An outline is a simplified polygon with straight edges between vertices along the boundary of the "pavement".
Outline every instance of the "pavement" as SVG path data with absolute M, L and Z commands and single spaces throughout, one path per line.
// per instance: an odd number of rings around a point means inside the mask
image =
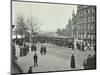
M 12 72 L 12 74 L 15 73 L 20 73 L 18 69 L 15 64 L 12 64 L 11 74 Z
M 55 71 L 69 70 L 73 70 L 84 69 L 83 64 L 84 60 L 88 57 L 88 54 L 94 55 L 95 54 L 93 50 L 92 51 L 88 50 L 83 52 L 76 49 L 77 50 L 73 50 L 70 48 L 63 48 L 51 45 L 52 44 L 42 44 L 38 43 L 37 45 L 36 43 L 37 49 L 37 53 L 36 51 L 38 58 L 38 66 L 36 67 L 34 67 L 34 63 L 33 58 L 35 52 L 31 52 L 31 49 L 29 49 L 29 54 L 28 52 L 27 56 L 20 57 L 19 55 L 20 49 L 19 51 L 19 46 L 17 45 L 15 45 L 16 49 L 16 56 L 18 57 L 17 61 L 19 65 L 23 68 L 25 74 L 26 73 L 27 73 L 30 66 L 33 66 L 32 71 L 35 72 L 40 72 Z M 76 68 L 72 69 L 70 66 L 71 56 L 73 52 L 75 57 Z M 47 51 L 46 55 L 41 55 L 40 53 L 40 49 L 41 45 L 42 45 L 46 46 L 47 50 Z M 31 43 L 26 43 L 27 45 L 31 46 Z

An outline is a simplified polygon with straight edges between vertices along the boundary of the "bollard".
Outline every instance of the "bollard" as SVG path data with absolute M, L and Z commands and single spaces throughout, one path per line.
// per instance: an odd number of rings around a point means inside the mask
M 75 68 L 75 57 L 73 53 L 71 57 L 71 62 L 70 66 L 71 68 Z

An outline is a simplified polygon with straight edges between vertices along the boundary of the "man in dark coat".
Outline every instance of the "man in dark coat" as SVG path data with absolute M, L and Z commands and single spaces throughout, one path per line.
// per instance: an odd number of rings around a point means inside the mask
M 92 69 L 91 68 L 92 65 L 90 65 L 94 62 L 92 62 L 92 58 L 90 54 L 89 53 L 87 60 L 87 64 L 88 68 Z
M 77 45 L 77 49 L 79 49 L 79 43 L 75 44 Z
M 26 48 L 26 51 L 29 52 L 29 46 L 27 44 Z
M 37 48 L 35 44 L 34 46 L 34 50 L 36 53 Z
M 32 66 L 30 66 L 28 72 L 28 73 L 32 73 Z
M 41 48 L 40 52 L 43 56 L 43 46 L 41 46 Z
M 23 55 L 26 56 L 26 47 L 23 47 Z
M 34 56 L 33 55 L 34 63 L 34 67 L 38 66 L 38 65 L 37 61 L 38 57 L 36 54 L 36 52 Z
M 34 49 L 34 45 L 31 45 L 31 51 L 35 50 Z
M 82 43 L 82 51 L 84 51 L 84 43 Z
M 13 43 L 12 45 L 12 55 L 16 56 L 15 55 L 16 53 L 16 49 Z
M 20 51 L 20 56 L 23 56 L 23 48 L 21 46 Z
M 44 56 L 46 53 L 46 47 L 44 47 Z

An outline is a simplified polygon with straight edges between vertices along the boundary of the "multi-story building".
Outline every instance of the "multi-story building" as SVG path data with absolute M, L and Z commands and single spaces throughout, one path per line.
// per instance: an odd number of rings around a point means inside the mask
M 77 14 L 74 13 L 74 10 L 73 10 L 71 23 L 71 26 L 72 30 L 71 28 L 72 32 L 72 36 L 75 38 L 77 38 Z
M 77 38 L 80 39 L 93 40 L 95 40 L 96 36 L 96 7 L 94 6 L 90 6 L 78 5 L 77 10 L 77 15 L 76 13 L 77 19 L 77 25 L 76 23 L 77 31 Z M 73 33 L 74 33 L 74 32 L 73 31 Z
M 69 20 L 69 22 L 66 27 L 67 31 L 67 32 L 71 34 L 70 36 L 73 36 L 74 38 L 79 39 L 86 40 L 95 41 L 96 37 L 96 7 L 94 6 L 78 5 L 77 7 L 77 11 L 76 15 L 73 10 L 72 17 L 72 18 L 73 19 Z

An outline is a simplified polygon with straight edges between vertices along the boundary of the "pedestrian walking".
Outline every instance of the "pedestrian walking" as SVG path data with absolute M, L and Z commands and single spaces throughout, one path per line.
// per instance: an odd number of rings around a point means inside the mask
M 34 67 L 38 66 L 37 60 L 38 58 L 37 54 L 35 53 L 34 57 L 33 55 L 34 63 Z

